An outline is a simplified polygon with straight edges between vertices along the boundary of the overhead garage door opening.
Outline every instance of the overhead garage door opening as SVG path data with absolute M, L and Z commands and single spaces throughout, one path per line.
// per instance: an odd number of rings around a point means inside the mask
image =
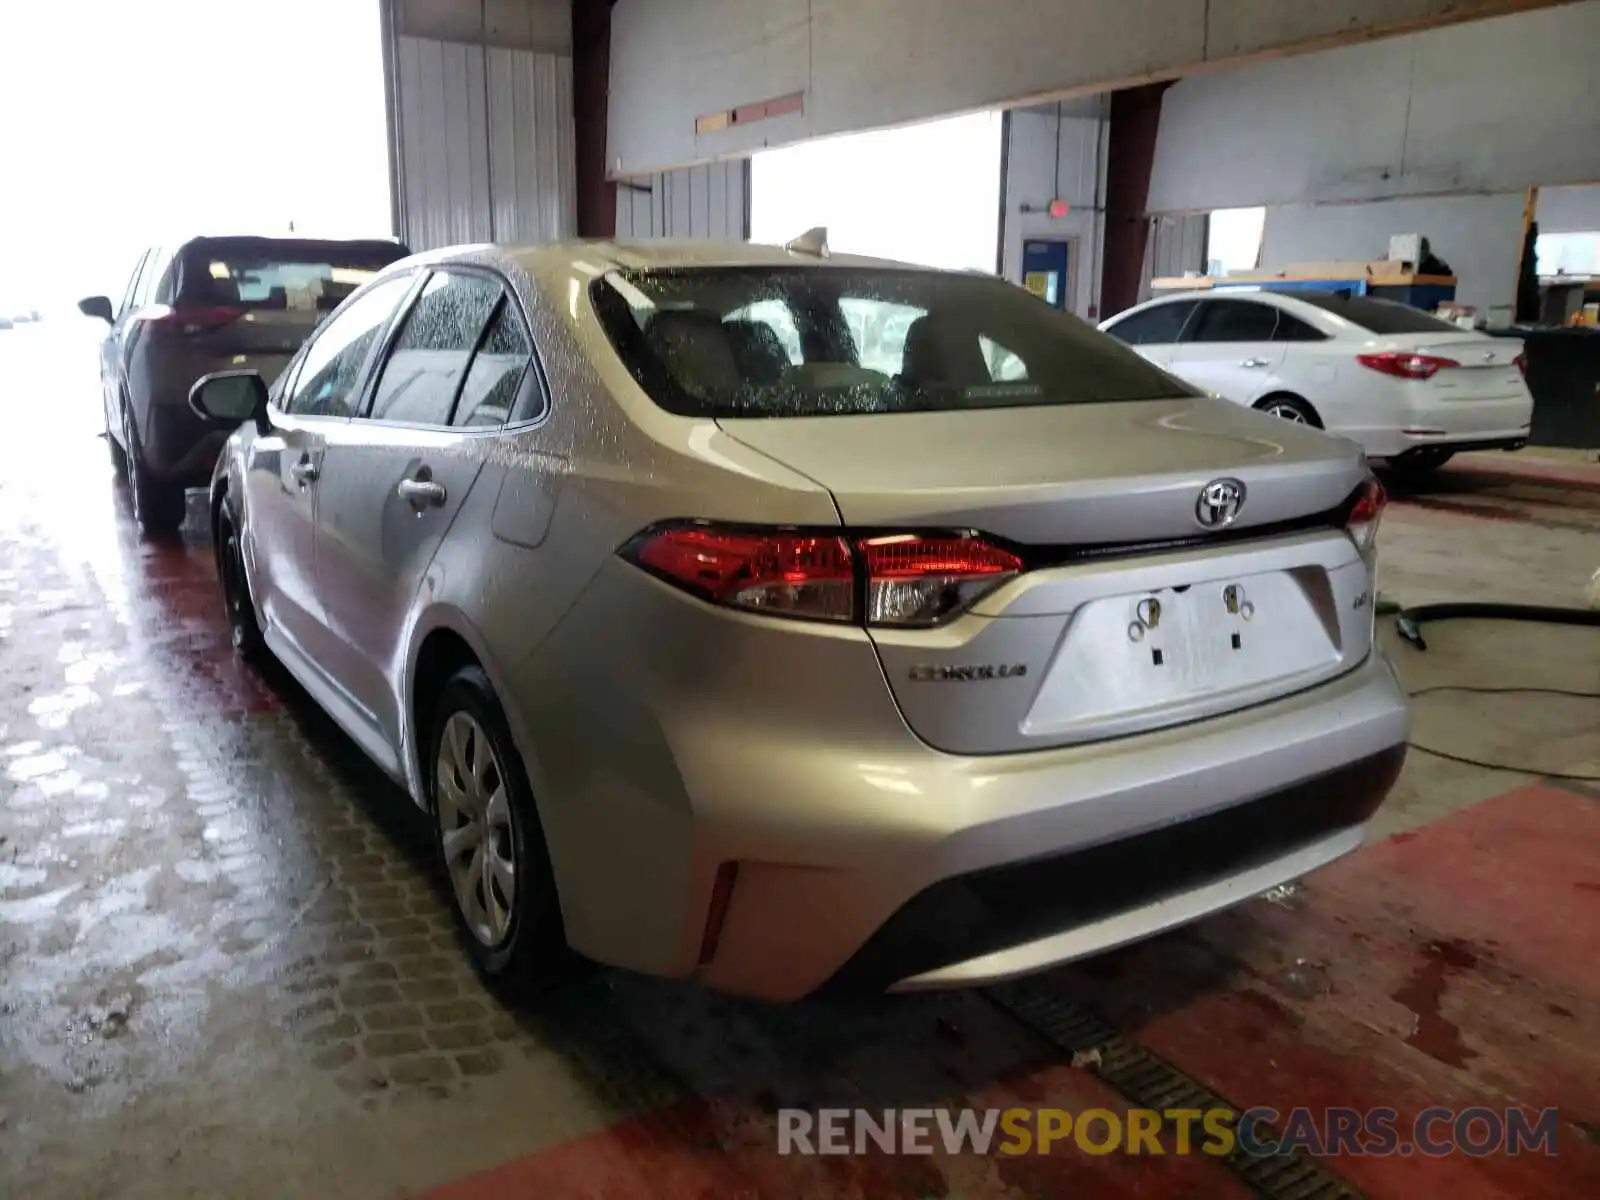
M 218 4 L 211 0 L 152 0 L 140 4 L 7 6 L 0 37 L 0 146 L 11 186 L 0 189 L 0 264 L 16 304 L 70 313 L 76 297 L 87 294 L 120 295 L 145 246 L 198 234 L 287 234 L 382 237 L 391 232 L 382 49 L 377 3 L 280 0 L 271 4 Z
M 833 251 L 871 255 L 954 269 L 997 270 L 1003 121 L 1000 112 L 987 112 L 894 129 L 825 139 L 755 154 L 751 171 L 751 238 L 755 242 L 781 244 L 814 226 L 826 226 Z

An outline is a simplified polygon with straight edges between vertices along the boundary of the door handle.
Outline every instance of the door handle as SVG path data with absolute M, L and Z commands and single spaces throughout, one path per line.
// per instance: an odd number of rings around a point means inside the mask
M 419 513 L 426 508 L 443 506 L 447 498 L 447 492 L 444 485 L 428 478 L 409 477 L 401 480 L 397 486 L 398 495 L 408 501 Z
M 1269 360 L 1257 358 L 1248 358 L 1240 362 L 1240 367 L 1253 369 L 1266 367 L 1270 365 Z
M 320 477 L 320 470 L 316 462 L 307 458 L 294 463 L 290 468 L 290 473 L 302 487 L 314 482 Z

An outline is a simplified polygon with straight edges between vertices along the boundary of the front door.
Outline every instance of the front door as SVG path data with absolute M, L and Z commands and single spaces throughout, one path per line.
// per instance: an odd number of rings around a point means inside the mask
M 270 634 L 287 639 L 299 653 L 313 655 L 322 621 L 314 576 L 315 514 L 318 481 L 326 444 L 322 433 L 328 421 L 269 410 L 270 431 L 252 439 L 244 476 L 246 527 L 243 540 L 249 557 L 253 592 L 261 616 Z
M 491 436 L 505 419 L 504 411 L 484 405 L 478 361 L 493 352 L 504 318 L 501 281 L 486 273 L 452 269 L 433 272 L 406 315 L 379 370 L 362 415 L 330 437 L 318 521 L 317 575 L 333 640 L 329 664 L 354 703 L 387 745 L 398 744 L 403 649 L 411 609 L 437 548 L 475 486 Z
M 1185 381 L 1244 405 L 1251 405 L 1272 388 L 1286 352 L 1286 344 L 1274 341 L 1279 310 L 1269 304 L 1243 299 L 1206 299 L 1187 327 L 1184 340 L 1174 347 L 1167 368 Z
M 361 384 L 393 314 L 416 280 L 404 275 L 379 284 L 357 297 L 316 334 L 286 379 L 280 408 L 269 409 L 270 432 L 254 440 L 247 477 L 246 526 L 254 593 L 270 641 L 283 640 L 296 665 L 305 671 L 320 672 L 330 639 L 315 572 L 316 528 L 329 440 L 348 424 L 359 402 Z

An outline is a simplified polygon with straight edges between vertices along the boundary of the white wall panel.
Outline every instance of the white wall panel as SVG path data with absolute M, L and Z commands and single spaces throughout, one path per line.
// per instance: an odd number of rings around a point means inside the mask
M 745 240 L 749 236 L 746 224 L 746 161 L 714 163 L 622 181 L 617 190 L 617 235 L 618 239 L 672 238 L 705 238 L 721 240 Z
M 1180 74 L 1198 67 L 1521 9 L 1555 0 L 1236 0 L 787 0 L 617 0 L 612 16 L 608 167 L 614 176 L 635 175 L 829 134 L 857 131 Z M 797 92 L 805 93 L 804 112 L 698 135 L 695 119 Z
M 1177 277 L 1189 272 L 1203 273 L 1207 265 L 1209 217 L 1203 214 L 1181 216 L 1159 216 L 1151 219 L 1139 298 L 1143 300 L 1150 298 L 1152 291 L 1149 285 L 1152 278 Z
M 571 67 L 570 56 L 408 37 L 397 38 L 396 83 L 399 123 L 397 172 L 402 203 L 402 235 L 414 250 L 482 241 L 539 241 L 572 235 L 575 209 Z
M 1274 208 L 1267 209 L 1261 256 L 1263 268 L 1272 269 L 1299 262 L 1381 259 L 1387 255 L 1390 235 L 1397 233 L 1420 233 L 1428 237 L 1435 253 L 1449 264 L 1458 279 L 1457 300 L 1509 322 L 1515 301 L 1523 236 L 1524 192 L 1489 195 L 1412 198 L 1392 201 Z
M 1600 182 L 1600 1 L 1591 1 L 1181 80 L 1165 94 L 1150 194 L 1150 209 L 1170 212 L 1444 193 L 1511 191 L 1529 186 Z

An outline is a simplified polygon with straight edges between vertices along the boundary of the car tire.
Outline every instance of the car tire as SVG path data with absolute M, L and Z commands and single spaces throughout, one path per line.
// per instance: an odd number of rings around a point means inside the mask
M 126 454 L 113 429 L 109 418 L 107 418 L 104 436 L 107 444 L 109 456 L 117 478 L 126 478 L 128 467 Z
M 238 523 L 230 497 L 225 495 L 216 510 L 213 526 L 213 546 L 219 583 L 229 628 L 230 641 L 236 653 L 248 662 L 260 659 L 265 645 L 249 586 L 238 531 Z
M 1409 483 L 1418 483 L 1429 478 L 1455 456 L 1454 451 L 1440 447 L 1412 451 L 1391 461 L 1388 465 L 1390 470 L 1396 477 Z
M 1254 406 L 1257 410 L 1295 423 L 1308 425 L 1314 428 L 1323 428 L 1322 422 L 1310 404 L 1298 397 L 1285 394 L 1280 394 L 1262 398 Z
M 567 976 L 573 961 L 566 945 L 557 890 L 532 792 L 503 711 L 482 669 L 469 665 L 456 672 L 442 688 L 433 710 L 424 762 L 439 860 L 444 870 L 457 930 L 475 967 L 490 984 L 523 997 L 540 994 Z
M 186 507 L 186 492 L 183 487 L 165 483 L 153 477 L 145 463 L 135 423 L 125 409 L 123 414 L 128 478 L 135 522 L 148 535 L 171 534 L 183 524 Z

